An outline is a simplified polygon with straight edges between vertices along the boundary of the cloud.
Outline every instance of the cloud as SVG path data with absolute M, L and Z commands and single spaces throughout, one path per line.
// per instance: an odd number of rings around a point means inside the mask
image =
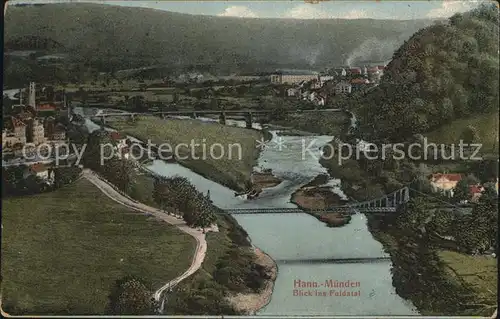
M 217 15 L 220 16 L 233 17 L 250 18 L 258 18 L 257 14 L 247 7 L 245 6 L 232 6 L 227 8 L 221 13 Z
M 321 10 L 313 6 L 305 4 L 296 6 L 288 11 L 284 13 L 284 18 L 301 19 L 332 19 L 336 18 L 351 19 L 355 19 L 366 18 L 367 16 L 366 12 L 359 10 L 353 10 L 346 12 L 340 12 L 335 14 Z
M 468 11 L 474 7 L 480 2 L 476 1 L 462 1 L 446 0 L 442 2 L 440 7 L 432 9 L 428 12 L 427 17 L 432 18 L 446 18 L 450 17 L 456 13 Z

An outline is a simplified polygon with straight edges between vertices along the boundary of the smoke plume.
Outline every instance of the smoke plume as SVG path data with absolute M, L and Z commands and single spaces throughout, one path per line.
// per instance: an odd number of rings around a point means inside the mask
M 367 61 L 384 61 L 392 59 L 393 54 L 404 42 L 406 40 L 411 37 L 412 33 L 405 33 L 398 37 L 399 38 L 382 40 L 374 37 L 366 40 L 359 46 L 349 54 L 345 62 L 346 66 L 356 66 L 358 62 Z
M 317 45 L 319 46 L 305 48 L 303 47 L 295 47 L 290 50 L 290 56 L 294 58 L 294 59 L 301 60 L 307 62 L 310 66 L 314 66 L 317 62 L 318 58 L 321 54 L 323 50 L 323 45 Z

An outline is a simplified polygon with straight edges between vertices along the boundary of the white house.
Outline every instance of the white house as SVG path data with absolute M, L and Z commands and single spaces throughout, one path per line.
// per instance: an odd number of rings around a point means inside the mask
M 440 192 L 450 197 L 454 197 L 454 190 L 459 181 L 463 178 L 461 174 L 432 174 L 430 180 L 431 186 L 434 192 Z
M 317 89 L 321 88 L 322 84 L 320 80 L 318 79 L 313 79 L 310 84 L 310 89 Z
M 314 103 L 319 106 L 324 106 L 326 103 L 326 97 L 321 95 L 317 95 L 314 100 Z
M 299 94 L 299 90 L 295 88 L 289 88 L 287 91 L 287 95 L 288 97 L 297 96 Z
M 301 96 L 303 100 L 308 100 L 311 93 L 310 91 L 305 91 L 301 93 Z
M 119 157 L 123 157 L 127 159 L 129 158 L 129 148 L 127 142 L 127 138 L 118 132 L 114 131 L 113 130 L 110 134 L 111 139 L 115 140 L 116 146 L 115 150 L 116 150 Z
M 311 101 L 314 101 L 316 99 L 317 95 L 317 94 L 316 92 L 312 92 L 308 95 L 308 99 Z
M 326 83 L 324 82 L 330 81 L 334 79 L 334 76 L 329 76 L 323 75 L 325 76 L 320 76 L 320 81 L 321 87 Z
M 25 178 L 30 175 L 34 174 L 38 177 L 43 180 L 47 183 L 53 183 L 54 179 L 54 173 L 43 163 L 36 163 L 30 166 L 29 166 L 27 170 L 24 174 Z
M 337 83 L 335 87 L 335 92 L 336 94 L 351 93 L 352 89 L 352 84 L 347 81 L 342 81 L 338 83 Z

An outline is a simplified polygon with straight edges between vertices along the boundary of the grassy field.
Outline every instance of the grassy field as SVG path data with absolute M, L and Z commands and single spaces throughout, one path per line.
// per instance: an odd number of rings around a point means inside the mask
M 262 135 L 259 131 L 221 125 L 216 123 L 205 123 L 195 120 L 182 120 L 174 119 L 164 120 L 153 117 L 142 117 L 133 122 L 122 120 L 113 120 L 109 125 L 120 131 L 145 141 L 149 139 L 156 144 L 168 143 L 173 150 L 178 146 L 179 153 L 188 159 L 179 159 L 179 162 L 199 174 L 235 190 L 241 190 L 245 188 L 245 184 L 250 182 L 250 176 L 259 154 L 255 141 L 260 139 Z M 192 156 L 192 150 L 181 145 L 181 143 L 191 144 L 191 142 L 207 145 L 204 152 L 202 146 L 194 147 L 194 156 Z M 221 144 L 224 151 L 221 155 L 221 148 L 216 145 Z M 212 158 L 210 148 L 215 145 L 212 152 L 214 156 Z M 222 155 L 222 159 L 216 159 Z M 205 159 L 202 153 L 206 154 Z
M 466 286 L 474 290 L 477 295 L 479 300 L 483 300 L 487 304 L 496 304 L 497 296 L 497 259 L 486 256 L 475 256 L 467 255 L 452 251 L 440 251 L 439 256 L 444 263 L 448 266 L 448 270 L 451 276 Z M 493 313 L 494 309 L 490 312 Z
M 112 201 L 86 180 L 80 180 L 74 184 L 50 193 L 26 197 L 10 198 L 3 200 L 2 221 L 2 297 L 3 309 L 12 314 L 102 314 L 107 304 L 107 297 L 114 282 L 127 275 L 135 275 L 141 277 L 154 289 L 184 272 L 190 264 L 195 246 L 194 239 L 170 225 L 130 210 Z
M 481 151 L 482 154 L 498 154 L 498 142 L 499 124 L 498 113 L 491 113 L 489 114 L 482 114 L 471 118 L 455 120 L 449 124 L 445 125 L 434 131 L 426 134 L 429 142 L 451 144 L 453 143 L 458 145 L 461 135 L 466 128 L 470 125 L 474 126 L 478 130 L 479 139 L 476 143 L 482 143 L 483 145 Z

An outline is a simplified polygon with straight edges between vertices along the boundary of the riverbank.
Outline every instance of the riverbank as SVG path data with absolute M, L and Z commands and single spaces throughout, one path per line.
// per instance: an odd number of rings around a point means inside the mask
M 257 293 L 239 294 L 229 297 L 229 301 L 238 312 L 247 315 L 255 315 L 258 311 L 266 306 L 270 302 L 273 291 L 275 281 L 277 277 L 278 269 L 277 265 L 273 259 L 259 248 L 255 248 L 254 250 L 257 257 L 255 263 L 265 268 L 266 270 L 266 278 L 264 286 L 261 291 Z
M 219 314 L 236 314 L 243 313 L 241 309 L 247 309 L 244 313 L 258 308 L 260 304 L 269 299 L 272 292 L 272 285 L 276 277 L 276 268 L 272 259 L 258 250 L 253 250 L 249 242 L 247 234 L 234 218 L 219 209 L 216 223 L 219 227 L 219 232 L 206 234 L 207 245 L 205 259 L 199 271 L 191 277 L 180 283 L 179 288 L 175 293 L 182 297 L 167 305 L 167 312 L 174 308 L 176 312 L 168 312 L 176 315 L 183 314 L 188 315 L 199 314 L 208 315 Z M 151 196 L 153 180 L 149 175 L 139 175 L 134 184 L 135 188 L 132 196 L 138 200 L 148 202 L 155 201 Z M 219 306 L 210 307 L 200 314 L 197 310 L 198 304 L 201 308 L 199 296 L 207 297 L 207 302 L 215 303 L 219 302 Z M 241 290 L 243 298 L 234 304 L 229 301 L 221 304 L 220 299 Z M 183 303 L 185 299 L 191 300 L 191 302 Z M 158 204 L 152 203 L 153 207 Z
M 412 301 L 422 315 L 431 316 L 490 316 L 496 310 L 497 274 L 497 268 L 496 259 L 490 256 L 473 256 L 445 249 L 433 244 L 427 240 L 415 237 L 400 230 L 393 226 L 392 218 L 381 216 L 367 215 L 369 229 L 375 239 L 383 245 L 385 251 L 390 254 L 393 267 L 393 283 L 397 293 L 402 297 Z
M 423 238 L 398 229 L 395 225 L 395 216 L 368 214 L 367 219 L 368 228 L 374 239 L 383 244 L 384 250 L 391 256 L 392 266 L 392 281 L 398 295 L 412 302 L 421 314 L 431 316 L 446 315 L 491 316 L 496 298 L 492 292 L 496 292 L 497 288 L 491 286 L 491 282 L 496 282 L 496 266 L 493 274 L 491 265 L 494 261 L 487 262 L 479 261 L 480 257 L 471 256 L 451 251 L 428 238 Z M 340 166 L 336 159 L 323 159 L 319 162 L 327 169 L 330 175 L 342 179 L 342 191 L 354 202 L 372 199 L 390 192 L 402 185 L 396 178 L 407 179 L 419 173 L 422 168 L 406 163 L 401 164 L 400 170 L 395 168 L 382 170 L 381 176 L 373 176 L 362 168 L 361 162 L 351 159 L 345 160 Z M 456 260 L 466 261 L 470 266 L 459 275 L 454 269 L 458 264 Z M 478 273 L 490 279 L 478 283 L 470 284 L 470 276 Z M 459 257 L 449 259 L 450 255 Z
M 350 215 L 339 213 L 322 213 L 324 214 L 308 212 L 308 210 L 319 210 L 326 209 L 333 206 L 346 204 L 339 195 L 332 192 L 331 186 L 325 186 L 328 182 L 330 178 L 327 174 L 320 174 L 310 182 L 293 193 L 290 201 L 295 204 L 300 208 L 305 210 L 309 214 L 315 217 L 322 222 L 327 224 L 330 227 L 340 227 L 349 223 L 351 219 Z

